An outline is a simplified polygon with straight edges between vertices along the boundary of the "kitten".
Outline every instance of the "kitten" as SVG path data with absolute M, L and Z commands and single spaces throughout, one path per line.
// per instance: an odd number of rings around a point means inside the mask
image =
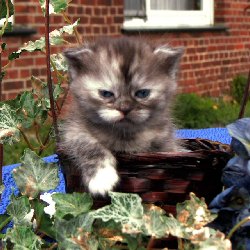
M 120 152 L 175 151 L 181 148 L 174 136 L 174 128 L 171 117 L 171 106 L 176 87 L 176 75 L 179 62 L 183 52 L 183 48 L 173 48 L 166 46 L 155 48 L 147 43 L 126 38 L 110 39 L 106 38 L 91 44 L 87 44 L 82 47 L 70 49 L 64 53 L 69 65 L 70 87 L 72 100 L 68 107 L 69 111 L 60 128 L 60 139 L 59 148 L 72 162 L 74 166 L 80 169 L 83 182 L 91 193 L 104 195 L 115 187 L 119 180 L 116 170 L 116 160 L 113 153 Z

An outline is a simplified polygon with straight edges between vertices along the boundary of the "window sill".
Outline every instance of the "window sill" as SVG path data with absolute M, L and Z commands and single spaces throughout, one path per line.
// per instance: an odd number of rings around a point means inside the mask
M 24 36 L 29 36 L 37 33 L 37 31 L 33 28 L 17 26 L 14 26 L 12 30 L 13 31 L 6 31 L 4 34 L 5 37 Z
M 169 27 L 152 27 L 148 26 L 148 27 L 144 26 L 138 27 L 140 26 L 134 27 L 122 27 L 122 32 L 126 34 L 127 33 L 150 33 L 175 32 L 226 32 L 228 31 L 228 27 L 223 24 L 213 24 L 215 25 L 207 26 L 201 26 L 193 27 L 189 26 Z

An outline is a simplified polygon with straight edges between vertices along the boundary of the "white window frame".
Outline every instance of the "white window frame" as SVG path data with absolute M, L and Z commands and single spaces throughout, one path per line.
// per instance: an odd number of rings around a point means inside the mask
M 145 0 L 146 10 L 146 19 L 135 17 L 137 18 L 126 18 L 123 24 L 123 28 L 131 28 L 146 29 L 153 28 L 151 29 L 164 28 L 190 27 L 199 27 L 210 26 L 214 24 L 214 0 L 201 0 L 201 10 L 169 10 L 151 10 L 150 5 L 151 0 Z

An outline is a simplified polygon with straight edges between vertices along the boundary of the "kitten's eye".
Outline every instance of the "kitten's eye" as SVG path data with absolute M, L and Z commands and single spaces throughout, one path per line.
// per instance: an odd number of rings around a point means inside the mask
M 145 98 L 149 96 L 150 92 L 150 90 L 148 89 L 143 89 L 139 90 L 135 92 L 135 96 L 138 98 Z
M 109 91 L 103 90 L 99 90 L 99 95 L 105 98 L 109 98 L 114 96 L 114 93 Z

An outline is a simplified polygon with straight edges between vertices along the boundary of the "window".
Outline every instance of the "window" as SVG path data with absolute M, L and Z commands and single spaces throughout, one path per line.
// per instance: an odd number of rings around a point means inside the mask
M 214 0 L 125 0 L 125 8 L 124 13 L 125 17 L 124 28 L 156 28 L 179 27 L 190 27 L 208 26 L 213 25 L 214 17 Z

